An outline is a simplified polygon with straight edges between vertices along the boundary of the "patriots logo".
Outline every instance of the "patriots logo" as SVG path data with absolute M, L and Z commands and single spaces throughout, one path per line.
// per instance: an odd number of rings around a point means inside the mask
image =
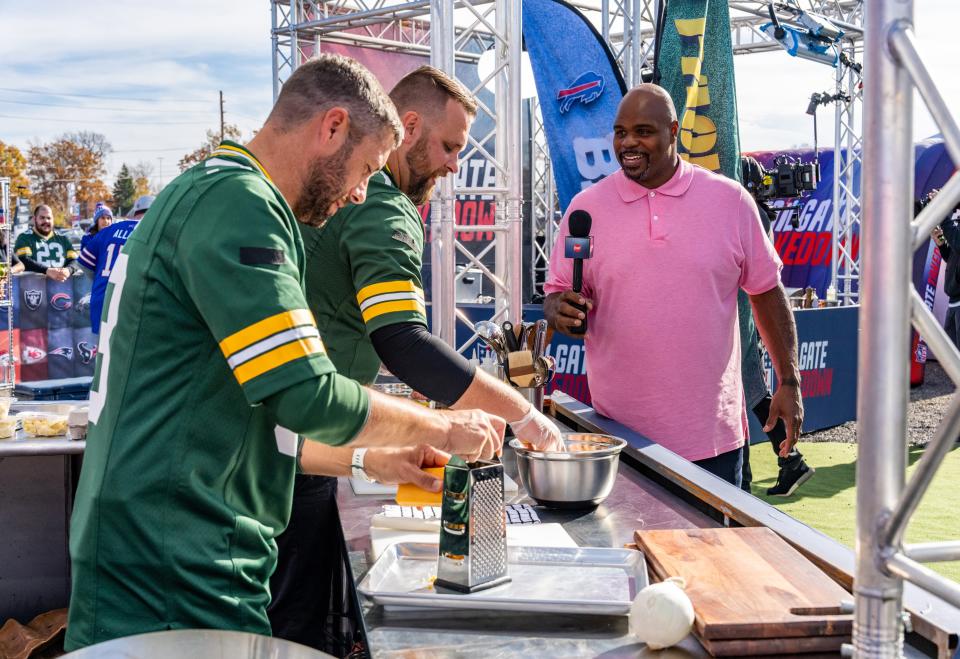
M 97 346 L 84 341 L 77 343 L 77 347 L 82 363 L 87 364 L 91 363 L 97 354 Z
M 39 309 L 42 303 L 43 295 L 43 290 L 30 289 L 28 290 L 24 290 L 24 301 L 28 309 L 35 311 L 35 310 Z
M 81 297 L 77 303 L 76 308 L 78 313 L 84 314 L 89 312 L 91 299 L 91 295 L 92 294 L 88 293 Z
M 72 298 L 69 294 L 60 292 L 55 294 L 51 297 L 50 304 L 54 309 L 61 311 L 66 311 L 72 307 Z
M 74 351 L 72 347 L 67 346 L 63 347 L 59 347 L 49 351 L 48 355 L 54 355 L 61 356 L 68 360 L 72 359 Z

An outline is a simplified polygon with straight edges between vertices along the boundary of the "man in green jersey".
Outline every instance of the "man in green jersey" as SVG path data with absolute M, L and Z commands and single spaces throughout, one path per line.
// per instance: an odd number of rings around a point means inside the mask
M 247 146 L 227 142 L 164 188 L 113 264 L 105 300 L 86 451 L 71 524 L 72 592 L 65 648 L 73 649 L 121 636 L 175 628 L 218 628 L 268 634 L 268 579 L 276 562 L 275 536 L 286 526 L 302 435 L 331 444 L 402 447 L 414 438 L 435 448 L 419 449 L 423 464 L 442 462 L 438 449 L 475 459 L 492 456 L 502 446 L 503 421 L 478 411 L 441 413 L 379 395 L 335 373 L 303 294 L 304 253 L 297 220 L 317 225 L 349 202 L 363 202 L 368 176 L 379 169 L 401 133 L 394 107 L 373 76 L 355 61 L 341 56 L 320 56 L 291 74 L 263 128 Z
M 373 382 L 381 363 L 413 389 L 452 408 L 480 408 L 509 420 L 516 435 L 540 448 L 549 448 L 560 441 L 560 430 L 514 389 L 472 366 L 465 358 L 428 332 L 421 280 L 424 227 L 416 206 L 428 201 L 437 179 L 458 171 L 458 160 L 478 108 L 474 97 L 459 83 L 434 67 L 423 66 L 401 79 L 390 93 L 404 128 L 403 142 L 390 154 L 385 168 L 370 178 L 366 202 L 339 210 L 322 228 L 305 227 L 307 301 L 327 342 L 328 354 L 338 371 L 362 383 Z M 323 548 L 336 529 L 316 518 L 335 508 L 336 483 L 322 477 L 298 475 L 290 524 L 279 540 L 279 565 L 271 580 L 272 601 L 269 611 L 274 635 L 324 649 L 325 598 L 316 595 L 330 590 L 330 561 L 323 558 Z M 373 448 L 368 453 L 329 446 L 311 447 L 325 474 L 350 475 L 352 465 L 361 464 L 371 479 L 393 481 L 393 473 L 383 473 L 390 463 Z
M 26 271 L 44 274 L 56 281 L 65 281 L 77 269 L 72 265 L 79 255 L 68 238 L 56 232 L 53 226 L 53 216 L 51 208 L 46 205 L 39 205 L 34 210 L 32 228 L 25 231 L 18 236 L 15 242 L 14 252 L 24 265 Z

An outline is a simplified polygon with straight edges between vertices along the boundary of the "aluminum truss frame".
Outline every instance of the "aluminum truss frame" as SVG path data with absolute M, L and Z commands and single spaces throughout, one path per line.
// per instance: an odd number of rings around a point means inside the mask
M 921 564 L 930 561 L 960 560 L 960 540 L 904 545 L 903 532 L 960 431 L 960 396 L 955 396 L 911 480 L 906 482 L 906 427 L 908 400 L 908 356 L 911 324 L 925 337 L 953 381 L 960 384 L 960 353 L 910 283 L 912 253 L 927 242 L 930 230 L 960 202 L 960 176 L 955 172 L 934 200 L 913 221 L 913 141 L 912 130 L 913 90 L 917 90 L 941 131 L 950 157 L 960 163 L 960 127 L 950 112 L 919 55 L 913 40 L 913 0 L 871 0 L 866 9 L 863 199 L 864 209 L 861 328 L 859 349 L 858 402 L 859 443 L 857 467 L 857 569 L 855 579 L 854 655 L 860 657 L 900 657 L 903 653 L 902 581 L 908 581 L 960 607 L 960 585 L 939 575 Z
M 499 10 L 519 12 L 519 0 L 502 6 L 500 0 L 272 0 L 274 97 L 283 81 L 304 59 L 319 51 L 322 41 L 430 56 L 433 64 L 450 72 L 454 61 L 474 61 L 493 44 L 497 51 L 495 80 L 510 89 L 510 62 L 520 50 L 520 34 L 510 37 L 496 20 Z M 453 345 L 455 305 L 456 251 L 462 254 L 493 285 L 497 317 L 519 316 L 523 285 L 518 274 L 510 278 L 511 267 L 516 274 L 522 248 L 522 231 L 515 226 L 518 209 L 522 208 L 521 170 L 522 156 L 499 157 L 495 162 L 498 180 L 493 192 L 497 203 L 496 223 L 487 230 L 495 231 L 495 268 L 490 270 L 463 244 L 448 235 L 445 244 L 454 246 L 455 254 L 442 252 L 444 231 L 449 231 L 454 204 L 447 183 L 441 184 L 434 206 L 442 215 L 431 217 L 431 227 L 441 241 L 434 259 L 433 319 L 439 335 Z M 835 158 L 833 214 L 834 283 L 841 303 L 852 304 L 858 300 L 859 256 L 853 248 L 860 221 L 859 195 L 853 186 L 854 168 L 859 166 L 861 137 L 855 122 L 862 100 L 859 77 L 848 69 L 837 74 L 836 87 L 852 100 L 837 105 L 834 128 L 836 152 L 846 149 L 847 159 Z M 631 86 L 640 83 L 643 69 L 651 68 L 657 0 L 574 0 L 573 4 L 585 14 L 607 40 Z M 539 115 L 534 109 L 530 145 L 533 176 L 530 222 L 531 244 L 528 269 L 536 294 L 542 294 L 542 283 L 558 226 L 556 193 Z M 782 23 L 797 25 L 789 8 L 796 7 L 828 17 L 847 31 L 842 50 L 856 61 L 862 39 L 862 0 L 794 0 L 790 3 L 778 3 Z M 758 28 L 769 20 L 767 3 L 761 0 L 730 0 L 732 41 L 736 55 L 779 50 L 779 46 Z M 487 154 L 483 144 L 500 139 L 510 122 L 501 113 L 504 93 L 492 109 L 487 108 L 497 125 L 493 133 L 467 150 Z M 444 21 L 444 40 L 453 44 L 441 65 L 438 52 L 444 48 L 435 36 L 440 20 Z M 509 116 L 520 117 L 520 97 L 509 100 Z M 522 142 L 515 126 L 505 144 L 514 147 Z M 448 293 L 441 282 L 450 282 Z

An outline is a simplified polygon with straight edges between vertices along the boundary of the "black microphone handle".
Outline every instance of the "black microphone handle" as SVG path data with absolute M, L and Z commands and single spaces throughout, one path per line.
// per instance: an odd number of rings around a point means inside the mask
M 575 257 L 573 267 L 573 291 L 579 294 L 582 290 L 582 282 L 583 260 Z M 584 313 L 584 319 L 581 320 L 581 325 L 570 328 L 570 334 L 585 334 L 587 330 L 587 321 L 586 316 L 587 312 L 587 308 L 585 304 L 581 305 L 576 303 L 571 302 L 570 304 L 579 310 Z

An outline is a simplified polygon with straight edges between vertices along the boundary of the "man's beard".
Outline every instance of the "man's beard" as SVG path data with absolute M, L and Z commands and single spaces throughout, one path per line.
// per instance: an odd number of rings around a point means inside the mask
M 429 172 L 428 168 L 427 139 L 428 135 L 423 135 L 414 145 L 406 155 L 406 162 L 408 167 L 410 179 L 407 185 L 407 195 L 416 206 L 426 203 L 430 199 L 436 180 L 446 174 L 446 170 L 442 168 Z
M 345 188 L 347 163 L 354 149 L 354 142 L 349 142 L 331 157 L 317 157 L 310 166 L 305 184 L 293 210 L 295 217 L 302 223 L 317 227 L 322 227 L 330 216 L 329 208 L 349 193 Z

